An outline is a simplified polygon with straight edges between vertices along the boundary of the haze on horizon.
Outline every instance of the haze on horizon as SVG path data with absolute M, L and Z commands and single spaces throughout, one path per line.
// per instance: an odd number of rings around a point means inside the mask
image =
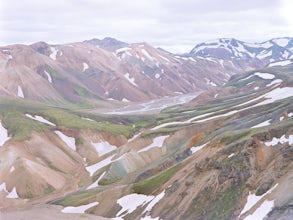
M 195 44 L 205 41 L 223 37 L 230 37 L 249 42 L 261 42 L 276 37 L 293 37 L 293 20 L 292 16 L 293 2 L 289 0 L 260 0 L 256 1 L 250 0 L 245 1 L 239 0 L 216 0 L 212 2 L 203 0 L 142 0 L 138 1 L 126 0 L 122 1 L 108 0 L 44 0 L 40 1 L 28 0 L 19 1 L 15 0 L 2 0 L 0 6 L 0 46 L 19 43 L 28 44 L 43 41 L 53 44 L 67 43 L 97 38 L 112 37 L 129 43 L 140 42 L 147 42 L 154 46 L 178 53 L 189 52 Z

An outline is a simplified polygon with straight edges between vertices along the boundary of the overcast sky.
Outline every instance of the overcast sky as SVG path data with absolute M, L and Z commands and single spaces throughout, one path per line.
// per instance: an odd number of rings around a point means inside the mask
M 287 0 L 0 0 L 0 45 L 20 43 L 28 44 L 39 41 L 45 41 L 53 44 L 75 42 L 95 38 L 101 39 L 108 36 L 130 43 L 137 42 L 147 42 L 154 46 L 161 47 L 173 52 L 189 52 L 196 43 L 223 37 L 233 37 L 240 40 L 251 42 L 264 41 L 271 38 L 284 36 L 293 37 L 293 0 Z

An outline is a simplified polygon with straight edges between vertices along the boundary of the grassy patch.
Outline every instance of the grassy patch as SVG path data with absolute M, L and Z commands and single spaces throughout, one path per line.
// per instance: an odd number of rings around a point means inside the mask
M 157 189 L 163 184 L 169 180 L 180 168 L 181 167 L 179 163 L 178 165 L 177 165 L 162 172 L 152 177 L 141 181 L 135 184 L 134 183 L 133 189 L 135 193 L 144 194 L 148 195 L 148 194 L 152 193 L 155 189 Z
M 95 199 L 96 195 L 96 194 L 100 192 L 100 189 L 94 189 L 85 191 L 81 192 L 78 192 L 68 196 L 66 198 L 53 202 L 53 204 L 65 206 L 79 206 L 85 204 L 87 204 L 91 202 Z

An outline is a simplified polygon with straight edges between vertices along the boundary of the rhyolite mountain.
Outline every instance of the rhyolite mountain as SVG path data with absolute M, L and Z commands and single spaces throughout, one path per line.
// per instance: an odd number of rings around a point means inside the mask
M 246 71 L 262 68 L 271 61 L 291 58 L 290 46 L 293 42 L 288 39 L 274 39 L 262 44 L 248 44 L 232 39 L 221 39 L 215 42 L 201 44 L 195 47 L 190 54 L 176 55 L 160 49 L 155 48 L 145 43 L 128 44 L 111 38 L 106 38 L 102 40 L 94 39 L 88 41 L 58 45 L 50 45 L 44 42 L 40 42 L 30 45 L 13 45 L 0 47 L 1 80 L 0 85 L 0 95 L 10 97 L 20 97 L 25 99 L 50 103 L 77 103 L 82 105 L 97 104 L 110 100 L 126 101 L 141 101 L 205 90 L 224 84 L 233 75 Z M 238 48 L 246 48 L 244 53 Z M 263 55 L 273 53 L 270 57 Z M 288 44 L 283 43 L 287 40 Z
M 142 43 L 125 46 L 112 51 L 85 42 L 60 45 L 51 45 L 41 42 L 31 45 L 13 45 L 1 48 L 0 59 L 1 71 L 0 94 L 0 220 L 37 219 L 58 219 L 62 220 L 95 219 L 143 220 L 148 219 L 177 219 L 198 220 L 205 219 L 236 220 L 263 219 L 272 220 L 293 218 L 293 184 L 293 60 L 285 58 L 271 62 L 254 58 L 246 61 L 228 56 L 226 60 L 214 57 L 203 57 L 190 54 L 178 56 Z M 97 113 L 97 107 L 105 105 L 110 113 L 115 106 L 107 105 L 111 99 L 124 100 L 146 100 L 168 95 L 175 95 L 179 92 L 189 93 L 189 83 L 196 79 L 198 83 L 192 91 L 203 90 L 200 94 L 188 103 L 171 106 L 158 113 L 148 114 L 132 111 L 133 114 L 118 115 Z M 138 103 L 151 112 L 153 101 Z M 159 67 L 158 73 L 148 69 Z M 216 78 L 226 75 L 227 79 Z M 182 77 L 174 77 L 179 72 Z M 89 107 L 95 102 L 94 108 Z

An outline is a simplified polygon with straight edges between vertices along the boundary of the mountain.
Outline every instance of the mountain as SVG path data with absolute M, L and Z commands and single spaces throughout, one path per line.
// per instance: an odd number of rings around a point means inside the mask
M 122 48 L 123 47 L 127 47 L 129 44 L 118 40 L 110 37 L 105 37 L 105 38 L 101 40 L 99 39 L 94 38 L 94 39 L 83 41 L 86 43 L 92 44 L 106 50 L 114 52 L 118 49 Z
M 217 40 L 201 43 L 197 45 L 191 50 L 190 54 L 202 57 L 209 58 L 214 58 L 226 60 L 246 60 L 255 59 L 260 60 L 266 63 L 266 64 L 271 62 L 278 61 L 286 59 L 293 59 L 293 38 L 283 37 L 285 38 L 276 38 L 260 43 L 249 43 L 241 41 L 231 38 L 222 38 Z
M 172 106 L 154 115 L 102 115 L 83 109 L 63 106 L 62 108 L 24 99 L 0 98 L 0 199 L 1 219 L 47 218 L 56 219 L 101 219 L 105 218 L 134 219 L 257 219 L 265 217 L 270 220 L 292 218 L 292 189 L 293 163 L 292 157 L 293 119 L 293 60 L 272 63 L 264 68 L 233 76 L 225 85 L 203 93 L 187 104 Z M 56 48 L 58 57 L 61 48 Z
M 257 68 L 262 66 L 258 64 L 238 66 L 230 62 L 193 57 L 179 56 L 153 47 L 145 43 L 136 43 L 118 49 L 113 52 L 108 51 L 89 43 L 81 42 L 59 45 L 50 45 L 44 42 L 39 42 L 31 45 L 13 45 L 0 48 L 1 78 L 5 79 L 0 82 L 0 94 L 3 96 L 16 97 L 55 104 L 64 102 L 85 105 L 92 103 L 100 104 L 108 100 L 131 101 L 140 101 L 204 90 L 225 83 L 233 74 Z

